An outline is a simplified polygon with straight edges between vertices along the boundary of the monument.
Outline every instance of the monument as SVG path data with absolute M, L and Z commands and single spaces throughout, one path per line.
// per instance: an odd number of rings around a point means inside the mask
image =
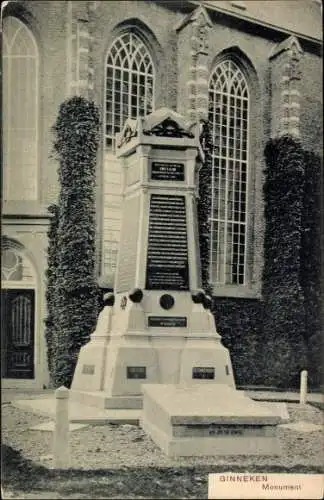
M 198 126 L 187 123 L 182 116 L 168 109 L 162 109 L 136 121 L 128 120 L 119 138 L 117 155 L 123 159 L 123 210 L 120 243 L 114 289 L 114 293 L 108 301 L 89 343 L 81 349 L 71 390 L 81 392 L 80 400 L 88 397 L 93 401 L 96 396 L 103 407 L 137 408 L 142 406 L 142 385 L 146 383 L 177 384 L 198 380 L 204 383 L 222 383 L 235 387 L 229 353 L 216 330 L 213 316 L 209 309 L 209 300 L 200 288 L 198 237 L 196 206 L 196 182 L 199 162 L 204 158 L 200 147 Z
M 262 406 L 236 391 L 229 352 L 222 344 L 210 309 L 211 300 L 201 289 L 200 266 L 196 204 L 199 166 L 203 160 L 203 153 L 200 146 L 198 125 L 188 122 L 176 112 L 163 108 L 145 117 L 127 121 L 118 139 L 117 156 L 123 160 L 123 209 L 119 252 L 113 293 L 106 294 L 104 308 L 99 317 L 96 330 L 91 336 L 90 342 L 81 349 L 72 385 L 72 397 L 78 401 L 103 408 L 143 408 L 141 425 L 167 454 L 186 455 L 237 453 L 277 453 L 276 443 L 273 439 L 276 424 L 281 420 Z

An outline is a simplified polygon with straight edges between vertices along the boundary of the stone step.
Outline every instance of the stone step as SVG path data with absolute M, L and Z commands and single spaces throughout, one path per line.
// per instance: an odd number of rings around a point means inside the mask
M 70 392 L 70 400 L 74 401 L 87 406 L 100 408 L 101 409 L 141 409 L 143 405 L 143 400 L 142 396 L 109 396 L 103 391 L 92 392 L 72 390 Z

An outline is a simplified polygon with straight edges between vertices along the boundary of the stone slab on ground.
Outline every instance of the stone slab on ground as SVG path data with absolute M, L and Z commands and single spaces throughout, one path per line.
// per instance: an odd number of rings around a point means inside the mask
M 121 409 L 115 409 L 103 410 L 99 408 L 81 404 L 74 401 L 69 402 L 70 423 L 99 424 L 109 423 L 122 424 L 129 424 L 138 425 L 142 412 L 140 409 L 125 410 Z M 53 395 L 51 398 L 13 400 L 12 403 L 15 407 L 31 411 L 38 414 L 54 418 L 55 414 L 55 399 Z M 289 415 L 287 409 L 286 403 L 262 402 L 258 403 L 268 408 L 275 414 L 280 416 L 282 420 L 289 421 Z
M 141 410 L 126 410 L 120 409 L 100 410 L 99 408 L 87 406 L 71 401 L 69 403 L 69 419 L 70 423 L 93 424 L 106 424 L 110 423 L 115 424 L 137 424 L 140 418 Z M 34 412 L 43 415 L 55 417 L 55 397 L 51 399 L 41 399 L 21 400 L 13 401 L 12 405 L 16 407 Z
M 26 399 L 20 400 L 18 399 L 11 402 L 12 405 L 18 408 L 28 410 L 41 415 L 48 416 L 55 416 L 55 399 L 53 396 L 52 398 L 30 399 Z
M 282 424 L 279 426 L 282 428 L 290 429 L 291 430 L 304 433 L 315 432 L 322 432 L 323 430 L 323 426 L 318 424 L 314 424 L 310 422 L 299 420 L 301 421 Z
M 54 432 L 55 428 L 55 424 L 54 421 L 48 421 L 50 422 L 46 422 L 30 427 L 29 426 L 29 430 L 36 430 Z M 71 432 L 77 430 L 79 430 L 88 426 L 90 424 L 85 424 L 69 423 L 69 431 Z
M 38 399 L 43 398 L 47 399 L 54 396 L 54 389 L 46 389 L 38 390 L 32 389 L 28 390 L 18 389 L 7 389 L 1 388 L 1 404 L 10 404 L 13 400 L 30 399 Z
M 288 411 L 287 404 L 285 403 L 278 402 L 258 401 L 258 404 L 263 406 L 271 411 L 277 415 L 279 415 L 283 421 L 289 421 L 290 419 L 289 413 Z
M 250 397 L 255 400 L 261 401 L 273 401 L 290 402 L 299 403 L 300 397 L 299 392 L 283 391 L 262 391 L 246 390 L 245 393 Z M 307 403 L 320 403 L 324 404 L 324 394 L 318 393 L 307 393 Z
M 238 392 L 244 393 L 252 399 L 258 401 L 281 402 L 295 402 L 299 403 L 299 393 L 290 391 L 272 391 L 244 389 L 238 389 Z M 38 399 L 42 398 L 47 399 L 54 398 L 54 390 L 50 389 L 45 389 L 41 391 L 29 390 L 24 391 L 16 389 L 1 389 L 1 404 L 14 402 L 14 400 L 31 399 Z M 307 394 L 307 403 L 320 403 L 324 404 L 324 394 L 317 392 Z
M 277 410 L 273 412 L 269 406 L 255 402 L 245 395 L 226 385 L 219 384 L 207 385 L 199 383 L 188 385 L 167 385 L 145 384 L 143 388 L 144 400 L 141 422 L 141 426 L 151 437 L 156 444 L 169 456 L 199 456 L 222 455 L 280 455 L 280 448 L 276 430 L 276 425 L 283 421 Z
M 112 423 L 113 424 L 127 424 L 138 425 L 143 411 L 134 409 L 130 410 L 116 409 L 103 410 L 96 407 L 92 407 L 71 401 L 69 402 L 70 424 L 77 423 L 86 425 Z M 31 399 L 17 400 L 13 400 L 12 403 L 15 407 L 31 411 L 34 413 L 54 418 L 55 414 L 55 400 L 54 395 L 50 398 Z M 274 413 L 280 416 L 283 421 L 289 421 L 289 415 L 287 409 L 286 403 L 260 402 L 259 404 L 268 408 Z M 34 430 L 43 430 L 41 429 L 36 429 L 37 425 Z M 51 430 L 46 428 L 45 430 Z

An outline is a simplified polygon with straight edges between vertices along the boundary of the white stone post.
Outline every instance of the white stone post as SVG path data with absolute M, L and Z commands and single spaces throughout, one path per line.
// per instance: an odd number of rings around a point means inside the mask
M 54 441 L 53 445 L 54 451 L 54 468 L 60 469 L 64 469 L 68 468 L 70 464 L 69 441 L 69 391 L 66 387 L 62 386 L 55 391 L 56 405 L 55 420 Z
M 300 378 L 300 404 L 306 404 L 307 398 L 307 378 L 308 374 L 307 370 L 303 370 L 301 373 Z

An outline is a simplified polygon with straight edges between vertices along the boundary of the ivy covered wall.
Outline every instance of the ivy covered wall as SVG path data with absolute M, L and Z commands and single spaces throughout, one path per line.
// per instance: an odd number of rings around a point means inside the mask
M 289 136 L 269 140 L 265 150 L 266 161 L 264 191 L 265 219 L 264 258 L 262 292 L 262 299 L 258 300 L 219 298 L 215 297 L 213 307 L 217 328 L 224 344 L 230 351 L 237 385 L 259 385 L 282 388 L 298 388 L 301 369 L 308 369 L 310 388 L 318 388 L 323 382 L 323 367 L 322 361 L 324 352 L 320 294 L 321 261 L 320 238 L 320 186 L 321 160 L 318 155 L 304 150 L 300 142 Z
M 305 178 L 303 198 L 302 229 L 301 262 L 301 272 L 300 281 L 304 296 L 305 326 L 305 340 L 307 348 L 309 379 L 310 384 L 317 387 L 324 382 L 324 367 L 323 361 L 324 357 L 323 310 L 323 299 L 321 299 L 321 275 L 323 251 L 321 243 L 321 199 L 323 196 L 323 183 L 321 178 L 322 170 L 321 158 L 316 154 L 306 150 L 304 160 Z
M 99 139 L 99 112 L 95 104 L 82 97 L 72 97 L 61 105 L 53 131 L 55 136 L 54 149 L 59 165 L 58 173 L 60 186 L 58 207 L 52 210 L 53 216 L 49 234 L 47 298 L 48 313 L 46 334 L 51 382 L 54 387 L 62 385 L 70 387 L 80 347 L 86 343 L 95 327 L 97 315 L 97 289 L 95 271 L 95 177 L 96 161 Z
M 212 173 L 212 153 L 213 143 L 211 131 L 211 123 L 207 121 L 202 124 L 200 140 L 204 156 L 204 160 L 199 172 L 199 186 L 197 210 L 198 214 L 199 242 L 199 250 L 201 265 L 201 275 L 202 287 L 209 296 L 212 296 L 212 286 L 209 279 L 210 253 L 210 233 L 211 229 L 210 218 L 212 194 L 212 185 L 211 181 Z
M 278 139 L 270 140 L 265 149 L 266 164 L 264 190 L 265 217 L 264 258 L 262 293 L 264 302 L 264 309 L 262 331 L 262 365 L 264 369 L 265 382 L 270 385 L 280 386 L 284 385 L 289 387 L 298 385 L 300 371 L 305 368 L 307 364 L 305 338 L 305 321 L 304 294 L 300 283 L 301 263 L 302 227 L 303 198 L 305 174 L 304 163 L 304 154 L 301 144 L 290 136 L 283 136 Z
M 222 337 L 222 342 L 224 346 L 228 348 L 230 353 L 235 380 L 237 385 L 264 385 L 263 372 L 260 360 L 260 343 L 262 326 L 263 302 L 259 300 L 227 298 L 214 298 L 213 311 L 215 318 L 217 331 Z

